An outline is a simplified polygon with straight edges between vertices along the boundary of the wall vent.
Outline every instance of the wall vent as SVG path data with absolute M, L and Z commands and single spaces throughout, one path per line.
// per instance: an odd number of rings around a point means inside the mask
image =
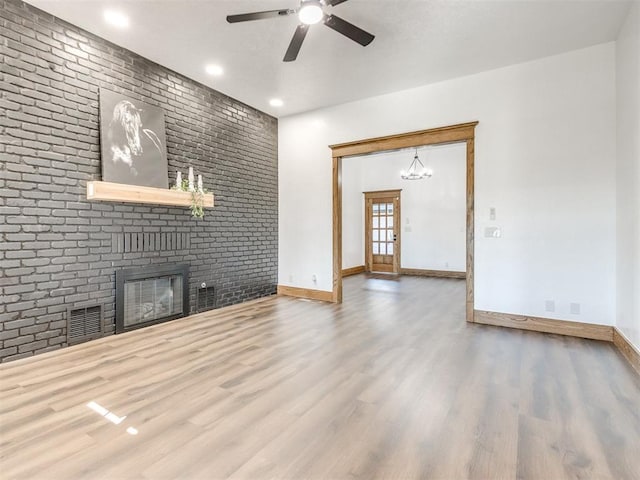
M 208 287 L 204 287 L 198 288 L 196 293 L 196 297 L 197 312 L 201 312 L 214 309 L 216 304 L 215 299 L 215 288 L 212 286 Z
M 190 234 L 182 232 L 152 232 L 148 233 L 140 232 L 127 232 L 123 233 L 112 233 L 112 251 L 119 253 L 148 252 L 189 250 L 190 246 Z
M 103 332 L 102 329 L 102 305 L 91 305 L 89 306 L 74 308 L 69 308 L 67 316 L 67 339 L 69 344 L 73 344 L 101 337 Z

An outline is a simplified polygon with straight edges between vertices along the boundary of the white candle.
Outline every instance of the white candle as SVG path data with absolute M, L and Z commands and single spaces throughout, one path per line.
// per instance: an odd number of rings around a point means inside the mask
M 204 193 L 203 190 L 203 185 L 202 176 L 200 173 L 198 176 L 198 183 L 197 181 L 198 190 L 200 193 Z
M 188 187 L 189 191 L 193 191 L 195 190 L 194 181 L 195 180 L 194 177 L 193 167 L 189 167 L 188 174 Z

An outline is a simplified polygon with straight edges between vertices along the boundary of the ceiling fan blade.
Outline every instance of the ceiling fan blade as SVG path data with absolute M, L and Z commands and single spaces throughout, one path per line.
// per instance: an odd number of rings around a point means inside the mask
M 309 25 L 304 24 L 300 24 L 297 28 L 291 41 L 288 48 L 283 60 L 285 62 L 290 62 L 296 60 L 298 54 L 309 27 Z
M 226 17 L 228 23 L 235 23 L 249 21 L 272 18 L 289 15 L 296 12 L 295 10 L 287 9 L 282 9 L 280 10 L 276 10 L 257 12 L 243 14 L 231 15 Z
M 335 6 L 342 3 L 346 2 L 348 0 L 327 0 L 327 5 L 331 6 Z
M 369 45 L 374 40 L 375 36 L 346 21 L 341 18 L 334 15 L 327 15 L 324 20 L 325 25 L 340 33 L 363 46 Z

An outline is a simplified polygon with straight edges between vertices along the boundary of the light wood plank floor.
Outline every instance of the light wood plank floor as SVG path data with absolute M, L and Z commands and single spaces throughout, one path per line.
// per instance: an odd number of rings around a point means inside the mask
M 345 304 L 339 306 L 278 296 L 200 315 L 0 366 L 0 477 L 32 479 L 219 479 L 378 479 L 640 479 L 640 380 L 610 344 L 464 323 L 464 280 L 407 277 L 387 281 L 361 275 L 345 279 Z M 117 426 L 86 406 L 92 400 L 125 420 Z M 135 436 L 126 432 L 131 426 L 139 431 Z

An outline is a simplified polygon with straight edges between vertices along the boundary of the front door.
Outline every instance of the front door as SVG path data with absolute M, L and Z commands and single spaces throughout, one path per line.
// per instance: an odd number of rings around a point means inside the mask
M 400 211 L 400 190 L 387 190 L 374 192 L 365 192 L 365 270 L 369 272 L 379 272 L 400 273 L 400 231 L 399 227 Z

